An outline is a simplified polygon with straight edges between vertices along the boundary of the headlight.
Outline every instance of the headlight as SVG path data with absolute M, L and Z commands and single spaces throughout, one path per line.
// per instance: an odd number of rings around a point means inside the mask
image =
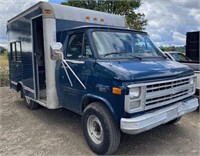
M 136 108 L 140 107 L 140 101 L 131 101 L 130 104 L 130 110 L 132 110 Z
M 135 87 L 137 88 L 133 88 L 129 89 L 129 93 L 130 99 L 134 99 L 139 97 L 140 95 L 140 87 Z

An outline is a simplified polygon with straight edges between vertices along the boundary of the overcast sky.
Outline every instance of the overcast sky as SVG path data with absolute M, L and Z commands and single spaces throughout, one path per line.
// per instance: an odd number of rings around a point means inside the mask
M 142 4 L 139 11 L 145 14 L 147 21 L 148 19 L 148 24 L 146 30 L 149 34 L 151 38 L 158 46 L 162 45 L 166 46 L 167 45 L 185 45 L 185 36 L 186 32 L 195 31 L 200 31 L 200 0 L 142 0 Z M 40 0 L 1 0 L 0 7 L 0 45 L 6 45 L 7 43 L 6 28 L 6 24 L 7 20 L 13 17 L 22 11 L 40 1 Z M 59 3 L 66 0 L 49 0 L 51 2 L 55 3 Z M 48 0 L 41 0 L 43 1 L 48 1 Z
M 142 5 L 138 11 L 143 12 L 148 20 L 148 24 L 146 28 L 146 30 L 149 34 L 150 36 L 153 40 L 155 42 L 159 45 L 185 45 L 185 43 L 186 35 L 185 37 L 186 32 L 195 31 L 200 31 L 200 0 L 142 0 Z

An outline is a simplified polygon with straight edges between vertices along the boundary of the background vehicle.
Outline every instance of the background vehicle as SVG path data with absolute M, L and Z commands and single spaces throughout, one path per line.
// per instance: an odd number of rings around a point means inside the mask
M 125 22 L 124 17 L 115 15 L 83 9 L 66 6 L 56 5 L 44 2 L 41 2 L 36 5 L 8 21 L 7 31 L 10 46 L 9 53 L 9 64 L 10 70 L 11 88 L 21 92 L 21 96 L 26 100 L 26 106 L 30 109 L 36 109 L 40 104 L 50 109 L 55 109 L 63 107 L 82 115 L 82 122 L 84 135 L 88 145 L 96 154 L 109 154 L 114 152 L 119 147 L 121 131 L 128 134 L 137 134 L 166 123 L 171 124 L 176 122 L 185 114 L 194 111 L 198 106 L 198 100 L 192 96 L 195 91 L 195 83 L 196 79 L 192 70 L 186 66 L 174 61 L 166 60 L 163 54 L 151 41 L 146 33 L 125 28 Z
M 174 51 L 170 51 L 172 52 L 164 52 L 165 56 L 170 59 L 176 61 L 180 62 L 188 66 L 193 69 L 196 76 L 197 76 L 196 87 L 196 93 L 195 93 L 199 98 L 200 99 L 199 95 L 200 91 L 199 93 L 200 89 L 200 64 L 197 62 L 190 59 L 182 53 Z
M 164 56 L 167 56 L 169 59 L 180 62 L 192 62 L 192 60 L 190 59 L 182 53 L 181 52 L 173 51 L 169 51 L 165 52 L 167 51 L 162 52 L 166 55 Z

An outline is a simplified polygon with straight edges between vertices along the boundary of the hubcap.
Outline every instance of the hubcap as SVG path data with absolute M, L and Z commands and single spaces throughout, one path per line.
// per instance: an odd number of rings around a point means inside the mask
M 27 104 L 30 104 L 30 98 L 26 97 L 26 100 Z
M 90 115 L 87 121 L 87 130 L 90 137 L 95 144 L 100 144 L 103 140 L 103 131 L 101 123 L 99 119 L 94 115 Z

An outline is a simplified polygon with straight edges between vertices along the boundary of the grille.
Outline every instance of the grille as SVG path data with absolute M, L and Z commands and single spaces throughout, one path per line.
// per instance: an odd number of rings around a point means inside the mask
M 164 83 L 155 84 L 149 85 L 147 87 L 147 93 L 149 92 L 153 92 L 157 91 L 164 90 L 176 87 L 185 85 L 189 84 L 189 79 L 182 79 L 184 80 L 180 80 Z
M 193 85 L 190 84 L 190 80 L 189 78 L 185 78 L 187 79 L 176 80 L 168 82 L 152 84 L 146 86 L 146 99 L 145 108 L 148 109 L 152 108 L 169 104 L 173 103 L 189 96 L 190 96 Z

